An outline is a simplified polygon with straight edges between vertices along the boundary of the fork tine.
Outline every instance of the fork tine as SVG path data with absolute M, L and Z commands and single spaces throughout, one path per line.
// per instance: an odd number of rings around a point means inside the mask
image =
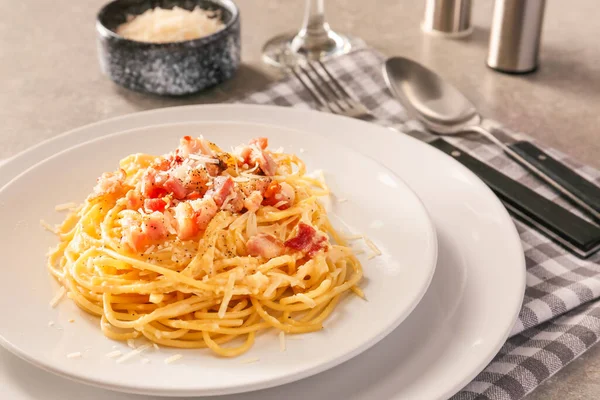
M 297 64 L 296 66 L 289 68 L 293 74 L 310 94 L 320 107 L 319 108 L 335 114 L 339 114 L 348 117 L 370 120 L 374 117 L 365 106 L 344 88 L 341 84 L 329 71 L 321 61 L 317 60 L 320 66 L 320 71 L 312 62 L 308 61 L 304 64 Z
M 323 79 L 332 83 L 335 88 L 336 89 L 330 88 L 336 94 L 339 99 L 338 104 L 343 108 L 345 108 L 339 104 L 343 101 L 347 105 L 344 110 L 346 115 L 354 117 L 371 118 L 372 114 L 368 110 L 360 101 L 360 100 L 342 86 L 339 79 L 335 78 L 329 70 L 321 60 L 317 60 L 320 67 L 325 73 L 329 79 L 323 77 L 321 72 L 320 75 Z M 316 71 L 316 68 L 312 69 Z M 341 96 L 338 94 L 341 93 Z
M 333 86 L 329 83 L 331 79 L 327 79 L 327 77 L 323 75 L 323 73 L 318 71 L 316 67 L 315 69 L 314 63 L 310 62 L 309 61 L 308 65 L 313 72 L 320 80 L 334 96 L 338 99 L 343 100 L 343 99 Z
M 338 81 L 330 72 L 322 62 L 321 60 L 317 60 L 317 61 L 321 68 L 326 74 L 339 92 L 340 92 L 345 96 L 356 101 L 350 93 L 348 93 Z
M 327 102 L 321 97 L 319 93 L 315 91 L 311 85 L 305 82 L 301 75 L 296 71 L 296 67 L 289 68 L 292 73 L 296 78 L 304 87 L 318 104 L 330 110 L 330 112 L 334 112 L 329 106 Z
M 301 65 L 298 65 L 298 67 L 303 73 L 310 82 L 312 86 L 324 101 L 327 107 L 331 112 L 336 113 L 342 112 L 345 110 L 336 103 L 335 103 L 339 110 L 334 109 L 332 106 L 333 102 L 329 100 L 329 96 L 321 89 L 317 83 L 310 74 L 308 70 Z

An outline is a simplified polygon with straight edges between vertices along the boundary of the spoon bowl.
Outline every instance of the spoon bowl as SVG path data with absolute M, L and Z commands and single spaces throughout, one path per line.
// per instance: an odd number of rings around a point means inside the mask
M 414 117 L 422 121 L 427 128 L 435 133 L 448 135 L 464 132 L 473 126 L 479 125 L 481 118 L 473 104 L 459 91 L 453 86 L 442 80 L 439 75 L 419 64 L 409 59 L 401 57 L 394 57 L 387 60 L 384 66 L 383 72 L 387 85 L 393 93 L 412 113 Z

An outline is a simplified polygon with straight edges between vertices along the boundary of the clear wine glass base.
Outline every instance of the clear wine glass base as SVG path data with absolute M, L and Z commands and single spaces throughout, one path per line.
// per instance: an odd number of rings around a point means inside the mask
M 324 60 L 333 57 L 349 53 L 353 47 L 353 38 L 330 31 L 327 34 L 328 40 L 324 43 L 316 48 L 309 48 L 301 35 L 297 33 L 290 33 L 277 36 L 268 41 L 263 47 L 262 54 L 263 62 L 279 68 L 292 66 L 303 60 Z

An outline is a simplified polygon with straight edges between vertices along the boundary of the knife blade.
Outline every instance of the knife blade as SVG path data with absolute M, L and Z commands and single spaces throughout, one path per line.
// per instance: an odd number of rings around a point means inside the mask
M 443 139 L 436 139 L 429 142 L 429 144 L 449 155 L 468 168 L 487 184 L 500 199 L 511 214 L 532 227 L 580 258 L 587 258 L 600 250 L 600 227 L 587 221 L 540 195 L 518 182 L 471 156 Z

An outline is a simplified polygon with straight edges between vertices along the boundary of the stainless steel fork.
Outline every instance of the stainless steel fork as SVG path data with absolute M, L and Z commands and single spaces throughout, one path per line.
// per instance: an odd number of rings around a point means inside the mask
M 374 117 L 369 111 L 356 97 L 346 90 L 321 61 L 308 61 L 305 63 L 297 65 L 289 69 L 291 72 L 308 91 L 317 103 L 322 111 L 324 111 L 359 119 L 370 119 Z

